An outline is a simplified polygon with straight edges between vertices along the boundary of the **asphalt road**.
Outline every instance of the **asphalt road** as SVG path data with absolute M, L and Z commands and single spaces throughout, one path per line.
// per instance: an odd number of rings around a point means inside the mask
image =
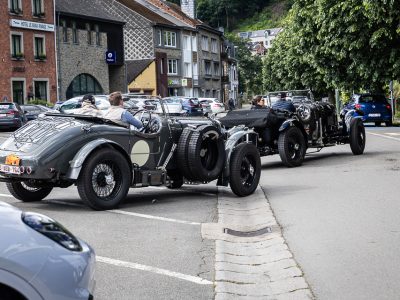
M 367 142 L 365 152 L 362 156 L 353 156 L 348 145 L 325 148 L 321 152 L 308 155 L 301 168 L 291 169 L 283 167 L 278 156 L 262 159 L 263 172 L 261 184 L 269 200 L 289 246 L 301 268 L 317 299 L 399 299 L 400 261 L 398 250 L 400 246 L 399 198 L 400 194 L 400 127 L 367 127 Z

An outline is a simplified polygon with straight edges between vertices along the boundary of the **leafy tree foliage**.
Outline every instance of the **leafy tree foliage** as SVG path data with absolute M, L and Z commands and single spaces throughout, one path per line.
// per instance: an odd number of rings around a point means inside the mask
M 272 89 L 310 87 L 318 91 L 327 91 L 337 88 L 352 90 L 364 89 L 375 90 L 381 90 L 384 84 L 393 78 L 399 78 L 400 74 L 400 6 L 397 0 L 296 0 L 287 18 L 284 32 L 278 36 L 266 60 L 264 73 L 268 74 L 264 82 L 266 89 Z

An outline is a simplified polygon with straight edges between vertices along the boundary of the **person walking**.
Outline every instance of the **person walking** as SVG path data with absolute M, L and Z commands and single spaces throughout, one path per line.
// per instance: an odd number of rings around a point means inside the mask
M 229 110 L 231 111 L 235 109 L 235 104 L 233 98 L 230 98 L 228 101 Z
M 109 99 L 111 106 L 104 115 L 104 117 L 111 120 L 120 121 L 127 124 L 132 125 L 137 129 L 141 129 L 143 126 L 142 122 L 135 118 L 130 112 L 123 108 L 123 100 L 121 92 L 114 92 L 109 95 Z

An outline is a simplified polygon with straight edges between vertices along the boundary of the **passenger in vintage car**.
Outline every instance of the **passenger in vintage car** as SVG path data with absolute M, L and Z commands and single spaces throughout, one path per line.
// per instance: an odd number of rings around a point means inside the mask
M 141 129 L 143 126 L 142 122 L 135 118 L 130 112 L 123 108 L 123 100 L 121 92 L 114 92 L 109 95 L 109 99 L 111 106 L 105 114 L 104 117 L 111 120 L 121 121 L 127 124 L 133 125 L 136 129 Z
M 95 98 L 94 96 L 90 94 L 87 94 L 83 96 L 82 101 L 82 107 L 74 112 L 76 114 L 86 115 L 90 115 L 96 117 L 103 117 L 103 112 L 99 109 L 98 108 L 95 103 Z

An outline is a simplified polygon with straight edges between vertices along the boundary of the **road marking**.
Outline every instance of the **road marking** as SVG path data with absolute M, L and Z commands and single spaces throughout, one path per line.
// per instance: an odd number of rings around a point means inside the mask
M 400 136 L 400 133 L 386 133 L 387 135 Z
M 385 138 L 394 140 L 399 141 L 400 141 L 400 138 L 396 138 L 394 137 L 381 134 L 369 132 L 367 133 L 369 134 Z
M 200 277 L 188 275 L 176 272 L 158 268 L 144 265 L 135 263 L 118 260 L 100 256 L 96 256 L 96 261 L 117 266 L 134 269 L 151 272 L 159 274 L 177 278 L 188 281 L 198 284 L 203 285 L 210 285 L 214 283 Z
M 106 210 L 106 211 L 114 213 L 132 216 L 150 219 L 152 219 L 170 222 L 185 224 L 192 225 L 201 225 L 201 223 L 174 219 L 161 217 L 143 214 L 142 214 L 131 212 L 120 210 Z
M 0 197 L 4 197 L 15 198 L 11 195 L 7 194 L 0 194 Z

